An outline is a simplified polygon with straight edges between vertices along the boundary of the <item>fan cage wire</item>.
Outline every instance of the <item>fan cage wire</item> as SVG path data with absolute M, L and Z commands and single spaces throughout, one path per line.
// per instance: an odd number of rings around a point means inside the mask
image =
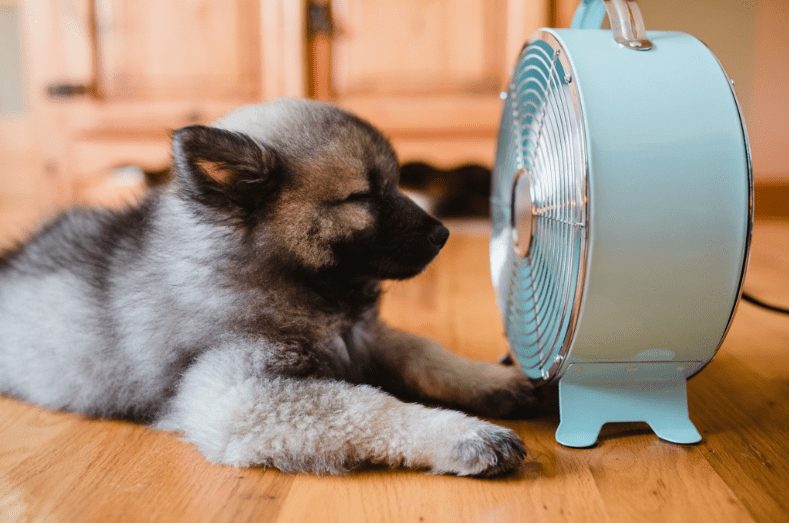
M 569 88 L 571 67 L 561 62 L 561 48 L 540 39 L 526 45 L 518 61 L 508 90 L 502 126 L 504 143 L 515 143 L 516 154 L 508 156 L 497 170 L 495 194 L 498 198 L 498 219 L 509 225 L 513 239 L 512 252 L 508 253 L 511 273 L 508 277 L 505 320 L 507 335 L 521 367 L 532 377 L 551 378 L 546 362 L 558 365 L 569 346 L 578 310 L 586 236 L 585 160 L 581 140 L 580 118 L 577 95 Z M 516 230 L 513 210 L 515 172 L 525 173 L 530 177 L 534 209 L 532 247 L 524 258 L 514 252 Z

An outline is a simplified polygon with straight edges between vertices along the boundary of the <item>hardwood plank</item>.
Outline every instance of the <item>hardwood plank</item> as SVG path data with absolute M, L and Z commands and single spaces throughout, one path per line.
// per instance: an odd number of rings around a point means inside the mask
M 697 448 L 757 521 L 781 521 L 789 517 L 789 506 L 786 496 L 789 473 L 789 455 L 786 450 L 789 443 L 789 379 L 766 380 L 749 370 L 740 359 L 723 352 L 696 378 L 690 382 L 691 390 L 689 406 L 705 439 Z
M 557 444 L 553 440 L 554 422 L 548 421 L 534 425 L 518 422 L 499 422 L 518 431 L 530 443 L 530 459 L 519 476 L 483 481 L 476 479 L 422 475 L 418 472 L 397 472 L 375 471 L 342 478 L 324 478 L 300 475 L 295 481 L 279 522 L 311 521 L 425 522 L 434 521 L 469 522 L 476 521 L 509 522 L 531 521 L 542 522 L 571 521 L 608 522 L 605 509 L 587 465 L 579 455 L 558 459 L 554 448 Z M 563 492 L 572 492 L 579 495 L 563 496 Z
M 753 521 L 744 507 L 695 447 L 674 445 L 660 440 L 648 429 L 630 433 L 617 433 L 615 439 L 607 439 L 604 432 L 601 443 L 595 449 L 575 451 L 582 453 L 589 464 L 592 474 L 604 500 L 606 510 L 613 521 L 733 521 L 742 522 Z M 633 427 L 639 424 L 627 424 Z
M 606 522 L 612 521 L 591 470 L 582 452 L 564 447 L 556 442 L 554 436 L 558 423 L 558 415 L 555 414 L 544 418 L 518 422 L 516 430 L 526 443 L 529 451 L 525 468 L 527 472 L 524 479 L 531 479 L 518 484 L 518 495 L 528 501 L 530 517 L 522 520 L 531 520 L 551 522 L 572 521 Z
M 0 493 L 0 515 L 20 511 L 32 520 L 79 521 L 258 521 L 262 518 L 273 518 L 278 511 L 293 478 L 274 470 L 241 469 L 211 465 L 189 445 L 179 442 L 176 435 L 154 431 L 135 424 L 112 421 L 88 420 L 72 414 L 51 412 L 4 398 L 0 398 L 3 423 L 0 427 Z

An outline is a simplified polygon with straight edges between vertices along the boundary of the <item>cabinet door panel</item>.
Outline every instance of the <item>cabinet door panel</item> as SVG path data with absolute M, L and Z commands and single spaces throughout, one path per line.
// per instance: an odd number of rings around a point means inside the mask
M 28 61 L 27 89 L 30 112 L 39 142 L 55 207 L 79 201 L 93 203 L 122 188 L 110 172 L 119 166 L 137 166 L 155 170 L 164 169 L 169 161 L 169 132 L 186 124 L 207 123 L 235 107 L 277 95 L 304 95 L 304 3 L 300 0 L 24 0 L 20 0 L 20 27 Z
M 506 21 L 506 2 L 502 0 L 465 0 L 452 2 L 408 0 L 369 2 L 354 0 L 336 0 L 333 4 L 335 24 L 335 49 L 334 90 L 338 96 L 374 93 L 426 93 L 490 92 L 499 88 L 504 61 L 503 47 Z
M 260 59 L 259 1 L 255 0 L 181 0 L 164 2 L 153 0 L 97 0 L 96 7 L 99 85 L 103 96 L 114 99 L 138 99 L 192 97 L 208 98 L 227 97 L 252 98 L 259 93 Z
M 473 162 L 491 165 L 495 152 L 495 142 L 501 108 L 500 92 L 509 80 L 509 69 L 528 35 L 541 26 L 549 24 L 549 0 L 391 0 L 384 2 L 360 0 L 331 0 L 332 30 L 330 37 L 320 34 L 312 37 L 312 89 L 317 96 L 328 98 L 370 120 L 390 137 L 402 161 L 425 161 L 444 166 Z M 314 0 L 323 6 L 329 0 Z

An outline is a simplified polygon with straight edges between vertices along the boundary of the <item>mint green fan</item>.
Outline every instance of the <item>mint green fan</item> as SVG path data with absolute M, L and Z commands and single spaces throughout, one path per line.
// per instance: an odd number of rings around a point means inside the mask
M 585 0 L 578 8 L 571 30 L 543 29 L 534 34 L 521 51 L 505 94 L 492 187 L 491 275 L 511 352 L 523 372 L 540 384 L 559 381 L 561 422 L 555 437 L 562 444 L 575 447 L 593 446 L 604 422 L 646 421 L 662 440 L 690 444 L 702 439 L 687 415 L 686 381 L 711 361 L 726 335 L 739 299 L 748 258 L 752 221 L 752 181 L 748 141 L 732 83 L 711 51 L 695 38 L 681 32 L 645 31 L 640 11 L 633 0 Z M 607 12 L 612 30 L 599 29 Z

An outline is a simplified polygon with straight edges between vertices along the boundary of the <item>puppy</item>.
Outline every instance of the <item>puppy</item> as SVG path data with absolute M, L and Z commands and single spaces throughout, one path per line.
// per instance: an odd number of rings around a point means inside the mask
M 0 257 L 0 393 L 52 408 L 147 423 L 158 429 L 179 432 L 212 462 L 240 466 L 270 466 L 286 471 L 343 473 L 363 463 L 420 468 L 439 473 L 488 476 L 514 471 L 525 457 L 525 447 L 513 431 L 457 412 L 404 401 L 420 401 L 489 416 L 501 416 L 535 403 L 531 383 L 517 368 L 462 359 L 430 340 L 389 328 L 377 318 L 382 279 L 405 279 L 420 273 L 446 243 L 449 232 L 398 190 L 398 161 L 386 139 L 368 123 L 333 106 L 305 100 L 284 99 L 239 109 L 210 126 L 188 126 L 173 133 L 173 180 L 125 211 L 72 210 L 48 224 L 28 241 Z

